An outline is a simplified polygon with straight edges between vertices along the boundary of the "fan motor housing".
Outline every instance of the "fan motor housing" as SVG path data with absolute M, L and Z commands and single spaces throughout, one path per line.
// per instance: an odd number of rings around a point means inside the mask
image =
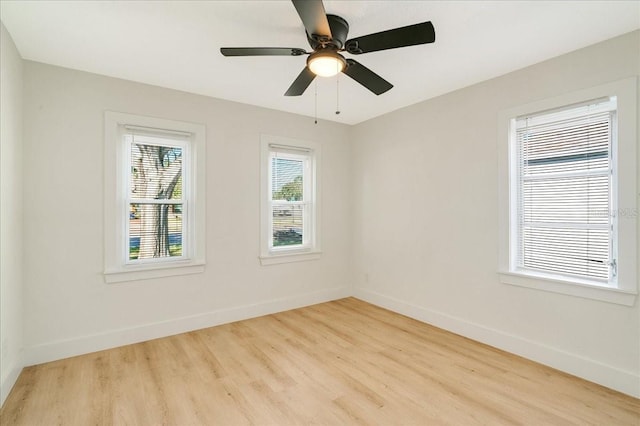
M 343 48 L 347 38 L 349 29 L 349 25 L 347 21 L 341 17 L 336 15 L 327 14 L 326 15 L 332 35 L 331 39 L 325 35 L 315 35 L 317 34 L 309 35 L 307 32 L 307 38 L 312 49 L 315 50 L 323 48 L 328 46 L 332 46 L 339 50 Z

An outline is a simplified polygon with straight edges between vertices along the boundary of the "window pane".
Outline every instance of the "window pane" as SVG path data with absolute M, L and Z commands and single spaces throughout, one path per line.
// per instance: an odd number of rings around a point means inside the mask
M 272 173 L 271 180 L 271 188 L 272 200 L 299 201 L 303 200 L 303 183 L 304 161 L 296 159 L 273 157 L 271 160 Z
M 606 113 L 600 113 L 588 117 L 547 124 L 543 126 L 524 127 L 518 131 L 518 138 L 527 150 L 524 154 L 526 161 L 523 166 L 525 175 L 532 175 L 559 172 L 575 172 L 601 170 L 609 170 L 609 162 L 610 115 Z
M 524 267 L 539 270 L 579 276 L 585 276 L 606 281 L 609 275 L 609 234 L 607 229 L 567 229 L 537 226 L 526 226 L 523 230 L 524 248 Z
M 303 241 L 303 205 L 277 205 L 273 207 L 273 247 L 282 246 L 301 245 Z
M 524 222 L 542 222 L 605 226 L 609 225 L 609 175 L 595 175 L 548 179 L 536 179 L 524 181 L 522 189 L 523 205 L 522 210 Z
M 183 250 L 182 204 L 130 204 L 129 225 L 129 260 L 136 260 L 158 258 L 165 258 L 175 256 L 182 256 Z
M 182 147 L 162 146 L 131 143 L 131 152 L 130 197 L 140 199 L 182 199 Z

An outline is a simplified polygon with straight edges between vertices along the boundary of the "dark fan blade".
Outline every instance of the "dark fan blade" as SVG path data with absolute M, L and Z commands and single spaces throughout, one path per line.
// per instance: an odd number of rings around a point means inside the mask
M 358 54 L 390 49 L 427 43 L 431 43 L 435 41 L 435 31 L 431 22 L 421 23 L 384 31 L 352 39 L 346 42 L 346 49 L 349 53 Z
M 375 73 L 361 64 L 351 59 L 347 59 L 347 68 L 342 72 L 344 73 L 368 89 L 375 94 L 379 95 L 391 89 L 394 86 Z
M 285 94 L 285 96 L 299 96 L 303 94 L 306 89 L 315 78 L 315 74 L 310 71 L 308 67 L 305 67 L 296 79 L 289 88 Z
M 323 4 L 322 0 L 291 0 L 298 13 L 308 34 L 313 35 L 327 36 L 330 39 L 332 36 L 329 24 Z
M 262 47 L 238 47 L 236 48 L 220 48 L 220 52 L 225 56 L 299 56 L 307 53 L 304 49 L 295 48 Z

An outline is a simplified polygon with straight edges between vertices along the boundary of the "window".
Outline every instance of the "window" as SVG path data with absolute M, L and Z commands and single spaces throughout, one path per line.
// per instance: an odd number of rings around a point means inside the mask
M 517 231 L 514 240 L 515 269 L 559 274 L 606 284 L 617 280 L 615 251 L 615 217 L 610 214 L 614 201 L 612 197 L 612 176 L 616 174 L 612 157 L 612 139 L 615 135 L 616 123 L 616 98 L 609 98 L 555 111 L 519 117 L 512 122 L 517 163 L 513 165 L 516 202 L 513 207 L 517 222 Z
M 627 80 L 510 110 L 501 114 L 501 127 L 508 142 L 507 150 L 501 149 L 501 172 L 508 186 L 501 189 L 501 222 L 503 234 L 501 238 L 500 267 L 502 282 L 625 304 L 633 303 L 637 291 L 635 278 L 637 265 L 636 250 L 637 209 L 635 202 L 635 166 L 636 150 L 635 127 L 635 80 Z
M 188 207 L 185 203 L 183 187 L 183 169 L 188 160 L 188 135 L 173 135 L 143 130 L 125 126 L 125 145 L 128 156 L 127 203 L 129 218 L 126 222 L 127 235 L 125 241 L 128 254 L 127 263 L 158 262 L 179 258 L 189 257 L 186 249 L 189 245 L 185 238 L 190 237 L 182 231 L 188 227 Z
M 262 226 L 261 249 L 261 263 L 268 264 L 319 258 L 318 215 L 318 206 L 319 194 L 318 187 L 319 147 L 312 143 L 269 136 L 262 136 L 262 183 L 261 222 Z
M 105 176 L 106 180 L 105 195 L 105 278 L 107 282 L 115 282 L 203 272 L 204 259 L 204 127 L 193 124 L 110 112 L 105 113 Z

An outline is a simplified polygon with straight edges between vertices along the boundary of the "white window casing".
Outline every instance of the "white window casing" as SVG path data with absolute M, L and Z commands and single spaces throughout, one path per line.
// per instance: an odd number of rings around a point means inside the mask
M 320 223 L 319 214 L 320 195 L 319 174 L 321 157 L 319 144 L 312 142 L 261 134 L 261 160 L 260 257 L 261 264 L 265 265 L 318 259 L 320 255 Z
M 637 294 L 637 231 L 638 227 L 637 188 L 637 144 L 636 123 L 637 119 L 636 78 L 632 78 L 536 102 L 501 112 L 499 119 L 499 249 L 499 276 L 503 283 L 632 306 Z
M 205 127 L 198 124 L 106 111 L 105 116 L 105 281 L 109 283 L 199 273 L 204 271 L 205 255 Z M 151 164 L 160 159 L 160 165 Z M 152 174 L 153 169 L 162 173 Z

